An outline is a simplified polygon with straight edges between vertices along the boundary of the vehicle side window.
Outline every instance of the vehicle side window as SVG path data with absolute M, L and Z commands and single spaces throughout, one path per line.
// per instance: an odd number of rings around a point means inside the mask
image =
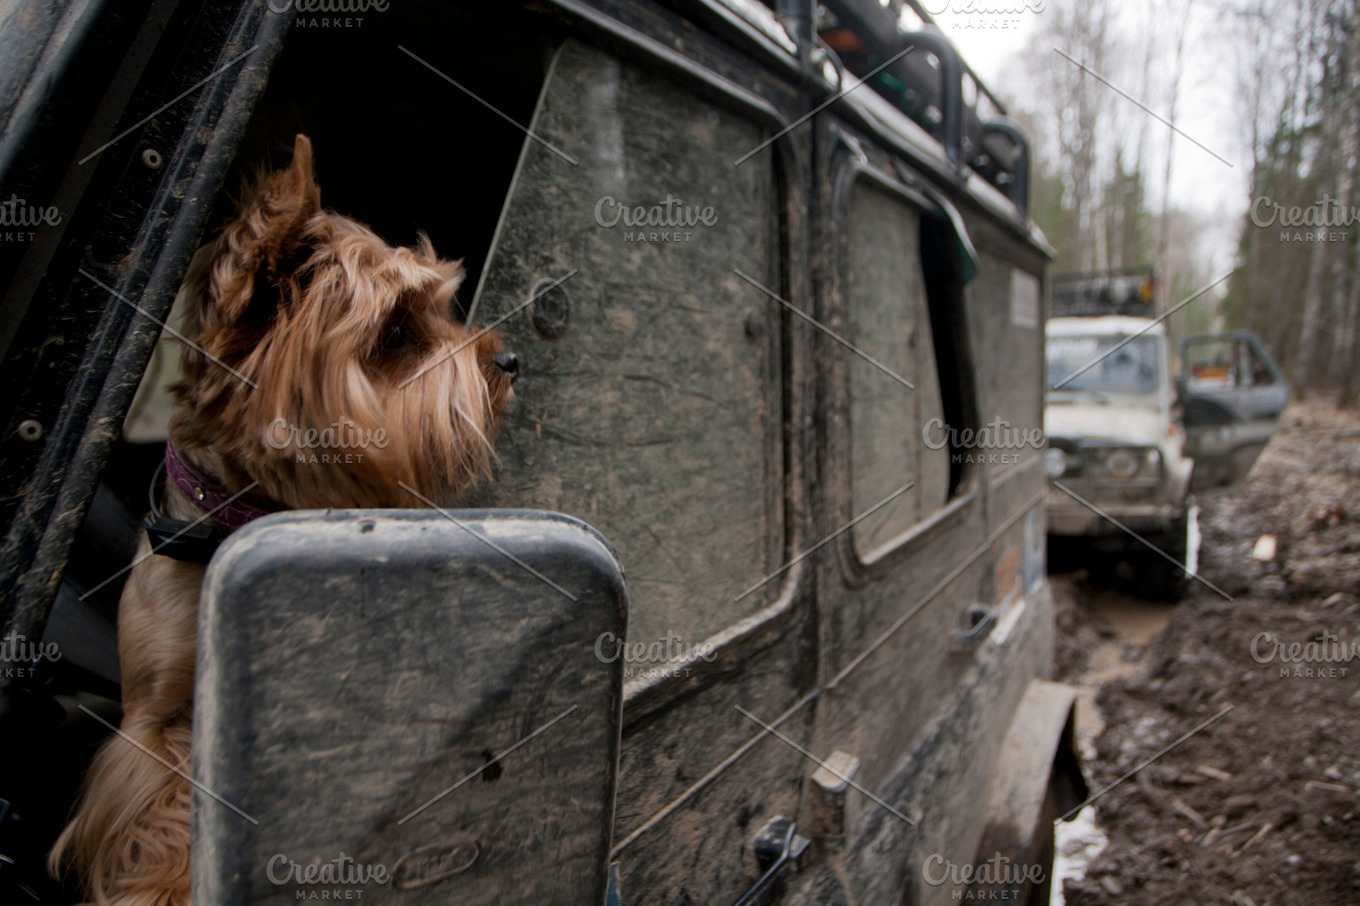
M 653 643 L 671 633 L 694 645 L 769 603 L 780 589 L 778 579 L 740 596 L 783 563 L 781 305 L 759 287 L 779 292 L 779 249 L 772 148 L 766 148 L 733 165 L 768 139 L 768 130 L 687 90 L 676 78 L 569 40 L 554 59 L 498 232 L 471 314 L 477 324 L 497 323 L 521 361 L 516 401 L 500 441 L 496 481 L 462 504 L 547 509 L 573 515 L 595 526 L 617 548 L 630 588 L 629 640 Z
M 1259 387 L 1272 385 L 1278 383 L 1278 379 L 1263 357 L 1252 346 L 1248 341 L 1238 341 L 1242 346 L 1245 365 L 1243 375 L 1249 382 L 1249 386 Z
M 846 222 L 848 231 L 847 290 L 851 341 L 879 364 L 854 354 L 849 364 L 852 504 L 856 517 L 883 504 L 854 527 L 856 550 L 867 559 L 942 507 L 950 494 L 950 446 L 931 443 L 924 432 L 932 425 L 944 427 L 944 414 L 925 279 L 920 256 L 921 211 L 861 180 L 852 188 Z M 884 500 L 912 479 L 916 485 L 883 505 Z
M 1236 389 L 1274 385 L 1279 380 L 1268 364 L 1252 347 L 1251 343 L 1240 337 L 1219 337 L 1188 342 L 1185 354 L 1190 390 Z

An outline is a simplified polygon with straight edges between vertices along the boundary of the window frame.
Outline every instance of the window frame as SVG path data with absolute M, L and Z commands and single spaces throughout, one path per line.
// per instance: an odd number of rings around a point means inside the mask
M 810 543 L 811 522 L 806 489 L 815 451 L 809 426 L 815 402 L 809 365 L 812 357 L 792 327 L 793 315 L 782 308 L 769 327 L 779 333 L 774 341 L 780 375 L 771 388 L 780 398 L 771 402 L 771 420 L 777 422 L 767 437 L 766 455 L 774 476 L 767 505 L 778 517 L 770 527 L 780 533 L 777 577 L 761 605 L 703 639 L 692 640 L 718 656 L 709 660 L 696 656 L 671 670 L 630 681 L 625 688 L 624 732 L 686 697 L 722 681 L 726 663 L 741 662 L 778 643 L 799 625 L 798 616 L 813 610 L 812 565 L 798 556 Z M 779 277 L 772 289 L 801 310 L 811 310 L 810 289 L 804 268 L 796 264 L 791 250 L 807 240 L 798 213 L 805 209 L 802 178 L 809 172 L 797 127 L 769 100 L 695 58 L 728 50 L 711 35 L 680 52 L 610 19 L 582 14 L 564 34 L 623 61 L 660 68 L 673 78 L 673 85 L 703 101 L 765 128 L 770 135 L 774 264 Z M 489 262 L 499 243 L 499 226 L 488 253 Z M 546 94 L 552 73 L 542 83 Z M 512 184 L 506 204 L 517 190 Z
M 842 127 L 831 126 L 832 140 L 840 145 L 837 161 L 832 164 L 832 221 L 837 239 L 835 261 L 839 317 L 833 320 L 848 327 L 851 301 L 848 296 L 850 202 L 853 188 L 862 181 L 886 195 L 919 211 L 922 240 L 925 235 L 933 219 L 972 249 L 967 236 L 959 236 L 954 220 L 940 202 L 898 176 L 915 174 L 910 165 L 895 154 L 886 168 L 872 163 L 861 142 Z M 897 568 L 931 540 L 973 519 L 980 505 L 980 469 L 977 463 L 965 462 L 956 481 L 951 477 L 949 496 L 942 507 L 872 550 L 861 551 L 852 530 L 843 533 L 836 547 L 843 580 L 849 587 L 860 587 Z M 938 350 L 942 338 L 962 363 L 959 370 L 961 427 L 976 426 L 977 398 L 973 379 L 962 276 L 942 286 L 932 278 L 922 260 L 922 274 L 926 287 L 926 310 L 931 319 L 932 340 Z M 827 431 L 827 456 L 838 506 L 837 525 L 845 525 L 861 514 L 853 512 L 851 396 L 848 369 L 831 369 L 826 396 L 828 406 L 843 423 L 839 429 Z M 938 325 L 932 295 L 943 292 L 952 294 L 950 324 Z M 942 389 L 945 381 L 937 354 L 936 367 Z

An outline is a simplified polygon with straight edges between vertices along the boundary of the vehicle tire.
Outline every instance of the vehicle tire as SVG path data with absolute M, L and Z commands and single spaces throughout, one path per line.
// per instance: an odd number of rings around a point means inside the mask
M 1185 561 L 1187 550 L 1187 521 L 1183 517 L 1174 523 L 1171 530 L 1149 539 L 1161 552 L 1146 550 L 1139 571 L 1138 596 L 1144 600 L 1176 603 L 1183 597 L 1186 587 Z
M 1047 573 L 1058 574 L 1074 572 L 1086 565 L 1085 561 L 1089 556 L 1089 545 L 1085 543 L 1085 539 L 1049 535 L 1047 542 Z
M 1120 555 L 1098 550 L 1091 546 L 1086 552 L 1084 565 L 1087 571 L 1087 579 L 1092 586 L 1102 590 L 1120 586 L 1119 568 L 1121 561 Z

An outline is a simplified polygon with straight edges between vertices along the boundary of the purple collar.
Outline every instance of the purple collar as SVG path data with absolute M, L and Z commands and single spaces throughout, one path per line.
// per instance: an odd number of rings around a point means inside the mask
M 164 461 L 167 480 L 187 499 L 195 506 L 211 517 L 211 521 L 227 534 L 253 521 L 274 511 L 249 504 L 220 489 L 215 483 L 200 474 L 179 455 L 167 439 Z

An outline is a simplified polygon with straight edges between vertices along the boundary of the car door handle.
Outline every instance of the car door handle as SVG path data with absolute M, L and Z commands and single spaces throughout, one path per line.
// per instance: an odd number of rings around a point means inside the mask
M 773 820 L 758 834 L 753 844 L 757 864 L 764 872 L 752 888 L 739 899 L 734 906 L 754 906 L 762 895 L 769 890 L 780 874 L 796 861 L 809 846 L 810 841 L 797 833 L 796 825 L 792 820 L 780 817 Z
M 972 653 L 990 636 L 998 621 L 998 610 L 994 608 L 989 609 L 981 606 L 975 606 L 970 613 L 971 628 L 967 630 L 956 630 L 951 633 L 951 650 L 957 653 Z

